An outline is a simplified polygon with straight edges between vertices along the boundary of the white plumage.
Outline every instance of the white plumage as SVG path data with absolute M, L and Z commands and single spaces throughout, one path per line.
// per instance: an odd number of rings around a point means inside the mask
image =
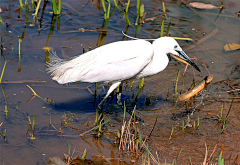
M 171 53 L 173 55 L 178 57 L 182 59 L 200 71 L 193 61 L 186 55 L 174 38 L 168 37 L 157 38 L 152 44 L 150 42 L 143 40 L 120 41 L 108 44 L 95 49 L 78 56 L 70 60 L 66 60 L 60 59 L 53 51 L 51 54 L 51 60 L 47 69 L 48 73 L 51 73 L 52 79 L 56 81 L 60 84 L 70 83 L 78 81 L 85 82 L 109 82 L 113 84 L 108 91 L 106 95 L 100 105 L 102 105 L 111 92 L 120 85 L 121 81 L 135 77 L 138 78 L 144 77 L 156 74 L 164 70 L 167 66 L 169 62 L 167 54 Z

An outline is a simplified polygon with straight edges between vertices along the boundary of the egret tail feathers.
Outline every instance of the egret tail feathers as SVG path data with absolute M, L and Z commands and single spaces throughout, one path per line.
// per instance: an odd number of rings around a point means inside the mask
M 48 74 L 51 74 L 51 76 L 54 76 L 54 73 L 59 67 L 60 66 L 68 61 L 65 61 L 67 60 L 62 59 L 57 56 L 56 51 L 50 50 L 52 51 L 48 51 L 50 54 L 50 62 L 48 62 L 46 63 L 48 67 L 46 70 Z

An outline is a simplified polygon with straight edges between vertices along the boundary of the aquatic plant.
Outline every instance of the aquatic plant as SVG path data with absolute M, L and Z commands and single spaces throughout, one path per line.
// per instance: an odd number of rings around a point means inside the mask
M 56 0 L 52 0 L 52 6 L 53 14 L 56 15 L 60 15 L 61 13 L 61 0 L 58 1 L 58 9 L 57 7 Z

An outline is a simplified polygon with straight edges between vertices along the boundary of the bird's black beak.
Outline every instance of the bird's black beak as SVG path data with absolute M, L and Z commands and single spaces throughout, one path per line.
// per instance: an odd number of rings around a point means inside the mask
M 190 65 L 194 67 L 197 71 L 201 72 L 197 65 L 188 57 L 184 51 L 174 50 L 179 54 L 176 56 L 177 55 L 173 55 L 174 58 L 182 62 Z

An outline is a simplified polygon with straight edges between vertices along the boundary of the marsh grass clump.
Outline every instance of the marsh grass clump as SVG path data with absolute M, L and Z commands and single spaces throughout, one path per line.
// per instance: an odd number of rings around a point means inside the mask
M 30 140 L 34 140 L 37 138 L 34 137 L 35 127 L 35 116 L 34 114 L 32 121 L 29 115 L 27 114 L 28 119 L 29 123 L 27 132 L 25 133 L 30 136 L 28 137 Z M 30 132 L 31 129 L 32 131 L 32 133 L 28 133 Z
M 158 162 L 154 157 L 150 150 L 149 149 L 147 143 L 146 145 L 147 140 L 151 135 L 155 126 L 153 127 L 151 133 L 143 139 L 142 134 L 140 131 L 140 128 L 138 127 L 139 123 L 137 123 L 135 119 L 136 113 L 136 105 L 128 122 L 125 119 L 126 108 L 124 108 L 124 112 L 123 123 L 120 130 L 117 135 L 118 135 L 117 138 L 119 139 L 118 148 L 118 152 L 122 157 L 126 157 L 132 161 L 130 162 L 134 162 L 134 163 L 138 162 L 140 157 L 145 155 L 142 154 L 146 153 L 148 157 L 149 157 L 156 163 Z M 144 161 L 150 163 L 150 159 L 146 160 L 147 159 L 143 159 Z M 115 143 L 117 143 L 117 140 L 115 140 Z
M 215 158 L 215 152 L 217 148 L 219 141 L 218 141 L 210 155 L 209 154 L 208 155 L 209 151 L 207 147 L 207 145 L 205 142 L 205 148 L 206 148 L 205 152 L 205 156 L 204 160 L 202 164 L 205 165 L 224 165 L 225 163 L 224 164 L 223 151 L 223 146 L 222 148 L 218 157 L 219 158 Z M 237 156 L 233 164 L 237 164 L 236 161 L 238 156 Z
M 143 148 L 142 145 L 143 140 L 142 139 L 141 134 L 138 127 L 137 128 L 136 123 L 134 120 L 132 123 L 132 118 L 134 118 L 136 110 L 136 106 L 135 106 L 132 114 L 128 122 L 125 119 L 125 112 L 124 114 L 123 123 L 120 130 L 119 145 L 119 154 L 121 154 L 124 156 L 126 153 L 129 157 L 130 156 L 132 161 L 135 161 L 138 156 L 141 152 Z
M 75 151 L 74 149 L 71 153 L 71 145 L 68 143 L 67 142 L 68 153 L 63 155 L 65 158 L 63 159 L 57 156 L 53 157 L 49 157 L 48 164 L 52 164 L 65 165 L 75 165 L 82 164 L 80 165 L 89 164 L 96 164 L 93 161 L 86 159 L 87 150 L 85 149 L 81 157 L 79 156 L 74 157 Z
M 229 117 L 229 115 L 231 111 L 234 101 L 234 99 L 232 99 L 230 106 L 225 118 L 223 118 L 223 108 L 224 110 L 223 104 L 222 104 L 220 112 L 220 117 L 218 114 L 218 122 L 221 123 L 222 123 L 222 128 L 221 133 L 225 133 L 224 132 L 226 128 L 226 125 L 228 121 Z

